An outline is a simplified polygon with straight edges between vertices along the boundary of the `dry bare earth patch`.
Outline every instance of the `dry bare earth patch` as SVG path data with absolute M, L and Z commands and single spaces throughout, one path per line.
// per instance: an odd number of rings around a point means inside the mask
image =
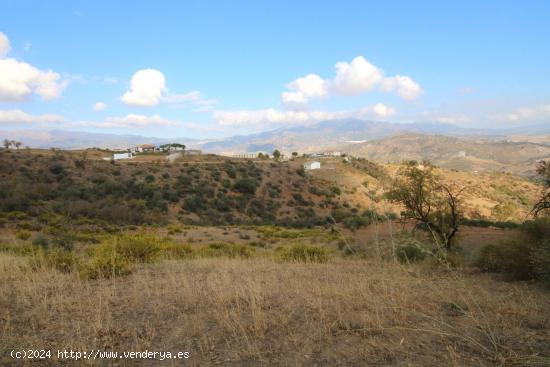
M 29 270 L 24 259 L 2 254 L 0 261 L 0 365 L 14 365 L 6 354 L 13 348 L 140 350 L 190 351 L 191 356 L 184 365 L 197 366 L 221 365 L 234 366 L 349 366 L 368 365 L 439 366 L 546 365 L 550 357 L 550 299 L 548 292 L 531 284 L 498 282 L 485 275 L 469 274 L 463 276 L 419 266 L 337 259 L 325 264 L 276 263 L 268 259 L 204 259 L 184 261 L 169 261 L 143 267 L 126 277 L 92 281 L 80 279 L 76 274 L 63 274 L 49 269 Z M 63 362 L 54 359 L 26 365 L 114 365 L 107 361 Z M 117 361 L 121 366 L 180 365 L 181 361 L 133 361 Z

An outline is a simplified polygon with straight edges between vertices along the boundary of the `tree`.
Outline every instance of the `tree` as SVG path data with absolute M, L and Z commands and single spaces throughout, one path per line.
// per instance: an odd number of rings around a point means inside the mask
M 9 149 L 9 148 L 11 145 L 11 141 L 7 139 L 4 139 L 3 144 L 5 148 L 5 149 Z
M 540 197 L 538 201 L 534 206 L 531 212 L 535 217 L 541 213 L 546 214 L 550 214 L 550 161 L 540 161 L 537 167 L 537 173 L 539 177 L 542 182 L 543 190 Z
M 416 220 L 432 237 L 436 245 L 447 250 L 451 249 L 454 237 L 458 231 L 460 219 L 459 204 L 459 198 L 463 189 L 459 190 L 452 186 L 442 183 L 437 175 L 433 172 L 434 166 L 427 162 L 420 165 L 415 162 L 408 162 L 405 167 L 401 168 L 392 188 L 387 195 L 389 200 L 402 204 L 406 209 L 401 215 L 406 218 Z
M 295 158 L 298 156 L 298 152 L 292 152 L 292 157 Z
M 272 154 L 274 159 L 278 161 L 280 159 L 281 155 L 280 151 L 277 149 L 275 149 Z
M 18 141 L 14 141 L 14 144 L 17 150 L 19 149 L 19 148 L 22 144 L 22 142 Z

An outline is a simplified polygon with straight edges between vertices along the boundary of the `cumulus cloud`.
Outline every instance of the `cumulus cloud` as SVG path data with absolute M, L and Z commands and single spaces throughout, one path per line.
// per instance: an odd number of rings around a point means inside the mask
M 281 94 L 282 103 L 287 107 L 293 108 L 306 106 L 310 99 L 322 97 L 329 95 L 352 96 L 376 90 L 395 93 L 405 100 L 412 100 L 417 98 L 424 92 L 419 84 L 411 78 L 407 76 L 398 75 L 387 77 L 381 69 L 371 63 L 362 56 L 357 56 L 350 62 L 339 62 L 335 64 L 335 74 L 333 78 L 325 80 L 315 74 L 310 74 L 304 77 L 298 79 L 286 85 L 288 90 Z
M 0 57 L 4 57 L 8 54 L 11 49 L 11 47 L 10 42 L 8 38 L 4 33 L 0 32 Z
M 283 102 L 286 106 L 291 107 L 300 106 L 306 104 L 309 98 L 317 98 L 326 96 L 327 92 L 327 87 L 326 83 L 322 78 L 315 74 L 310 74 L 306 76 L 299 78 L 288 84 L 285 86 L 291 91 L 283 92 L 281 96 Z
M 94 104 L 93 109 L 95 111 L 104 111 L 107 107 L 107 105 L 103 102 L 98 102 Z
M 61 116 L 53 114 L 49 114 L 33 115 L 20 110 L 0 110 L 0 124 L 21 124 L 44 123 L 55 123 L 64 122 L 65 118 Z
M 345 62 L 339 62 L 335 64 L 336 73 L 335 77 L 331 84 L 335 93 L 341 95 L 355 95 L 370 91 L 384 79 L 384 75 L 381 70 L 369 62 L 362 56 L 358 56 L 349 63 Z
M 184 107 L 190 105 L 197 106 L 197 110 L 202 111 L 210 110 L 212 106 L 216 104 L 217 100 L 211 100 L 203 99 L 201 92 L 196 91 L 180 94 L 170 93 L 166 85 L 166 80 L 162 72 L 154 69 L 146 69 L 137 71 L 132 77 L 130 83 L 130 90 L 121 97 L 121 101 L 127 105 L 136 106 L 151 107 L 156 106 L 161 103 L 165 103 L 174 106 Z
M 42 71 L 24 62 L 20 62 L 11 58 L 0 59 L 0 101 L 7 102 L 15 102 L 24 100 L 34 93 L 38 95 L 44 100 L 49 100 L 59 97 L 61 93 L 68 83 L 68 80 L 62 80 L 59 74 L 52 71 Z
M 413 100 L 419 97 L 423 92 L 423 91 L 419 84 L 409 77 L 407 76 L 396 75 L 396 76 L 384 79 L 381 84 L 381 89 L 386 92 L 395 92 L 402 98 L 406 100 Z
M 308 111 L 297 111 L 279 110 L 271 108 L 260 110 L 217 111 L 214 112 L 213 117 L 218 124 L 223 126 L 246 127 L 269 127 L 293 125 L 306 125 L 327 120 L 334 120 L 350 118 L 364 119 L 367 118 L 385 118 L 395 114 L 395 109 L 380 103 L 374 105 L 365 107 L 361 109 L 353 111 L 324 111 L 320 110 Z
M 130 83 L 130 90 L 121 97 L 121 101 L 127 105 L 151 107 L 158 105 L 164 92 L 166 91 L 165 81 L 165 77 L 160 71 L 153 69 L 145 69 L 137 72 L 132 76 Z
M 69 80 L 63 80 L 59 74 L 50 70 L 44 71 L 37 68 L 27 63 L 19 61 L 13 58 L 5 58 L 10 50 L 10 45 L 9 40 L 5 34 L 0 33 L 0 102 L 15 102 L 22 101 L 29 97 L 33 93 L 38 95 L 44 100 L 49 100 L 59 97 L 64 88 L 68 85 Z

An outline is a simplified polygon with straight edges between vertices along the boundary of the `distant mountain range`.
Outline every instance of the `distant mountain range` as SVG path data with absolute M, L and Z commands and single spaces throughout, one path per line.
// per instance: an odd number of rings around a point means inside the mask
M 40 148 L 55 147 L 65 149 L 78 149 L 94 147 L 103 148 L 123 148 L 146 143 L 159 144 L 176 142 L 211 153 L 228 154 L 272 152 L 275 148 L 287 153 L 295 151 L 302 153 L 320 152 L 330 150 L 336 150 L 385 162 L 392 162 L 404 159 L 429 159 L 447 168 L 458 168 L 472 170 L 504 170 L 521 173 L 532 172 L 535 160 L 550 158 L 550 124 L 509 129 L 480 129 L 464 128 L 448 124 L 424 122 L 404 124 L 363 120 L 347 120 L 324 121 L 313 125 L 289 127 L 245 136 L 235 136 L 219 140 L 206 141 L 182 137 L 168 138 L 158 138 L 135 135 L 120 135 L 56 130 L 52 131 L 20 131 L 14 132 L 0 131 L 0 140 L 5 138 L 22 141 L 25 146 Z
M 363 120 L 337 120 L 335 121 L 324 121 L 313 125 L 282 128 L 276 130 L 245 136 L 235 136 L 223 140 L 210 142 L 203 144 L 203 150 L 219 153 L 253 152 L 262 151 L 270 152 L 275 148 L 287 152 L 297 151 L 302 152 L 315 152 L 320 150 L 341 149 L 351 143 L 357 143 L 390 137 L 407 133 L 450 136 L 472 139 L 481 137 L 496 139 L 506 139 L 515 135 L 532 135 L 550 134 L 550 125 L 533 126 L 514 129 L 480 129 L 464 128 L 453 125 L 427 122 L 403 124 Z
M 28 146 L 34 148 L 52 148 L 52 147 L 70 150 L 88 148 L 128 148 L 136 145 L 149 143 L 152 144 L 161 144 L 173 142 L 177 142 L 192 147 L 198 146 L 204 142 L 196 139 L 186 138 L 160 138 L 148 137 L 137 135 L 125 135 L 83 132 L 59 130 L 42 131 L 26 130 L 18 131 L 0 131 L 0 140 L 6 139 L 21 141 L 24 146 Z

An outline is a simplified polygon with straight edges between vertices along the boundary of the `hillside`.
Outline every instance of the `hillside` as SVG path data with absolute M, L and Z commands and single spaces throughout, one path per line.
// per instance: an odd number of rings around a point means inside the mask
M 404 160 L 428 160 L 441 167 L 469 171 L 494 171 L 509 172 L 524 175 L 533 175 L 537 160 L 550 158 L 550 145 L 525 142 L 497 141 L 486 139 L 465 139 L 446 136 L 434 135 L 404 134 L 383 139 L 348 145 L 341 149 L 351 155 L 362 157 L 379 162 L 400 162 Z
M 92 150 L 84 152 L 5 150 L 0 153 L 0 210 L 4 212 L 24 212 L 36 217 L 55 213 L 72 219 L 87 218 L 123 225 L 134 225 L 171 222 L 175 220 L 186 224 L 276 224 L 302 227 L 327 223 L 327 215 L 337 212 L 340 219 L 355 216 L 368 209 L 381 213 L 399 213 L 400 209 L 391 205 L 383 198 L 397 169 L 395 165 L 380 165 L 364 159 L 352 159 L 350 163 L 344 163 L 340 158 L 324 159 L 320 170 L 305 172 L 301 165 L 307 161 L 303 158 L 284 163 L 267 160 L 240 160 L 211 155 L 180 158 L 169 162 L 163 154 L 144 155 L 129 161 L 108 162 L 102 159 L 105 153 Z M 537 185 L 513 175 L 494 173 L 478 174 L 441 168 L 438 173 L 442 178 L 467 188 L 464 200 L 467 205 L 464 211 L 468 217 L 495 220 L 518 220 L 530 210 L 538 193 Z M 498 206 L 510 208 L 507 215 L 499 213 Z

